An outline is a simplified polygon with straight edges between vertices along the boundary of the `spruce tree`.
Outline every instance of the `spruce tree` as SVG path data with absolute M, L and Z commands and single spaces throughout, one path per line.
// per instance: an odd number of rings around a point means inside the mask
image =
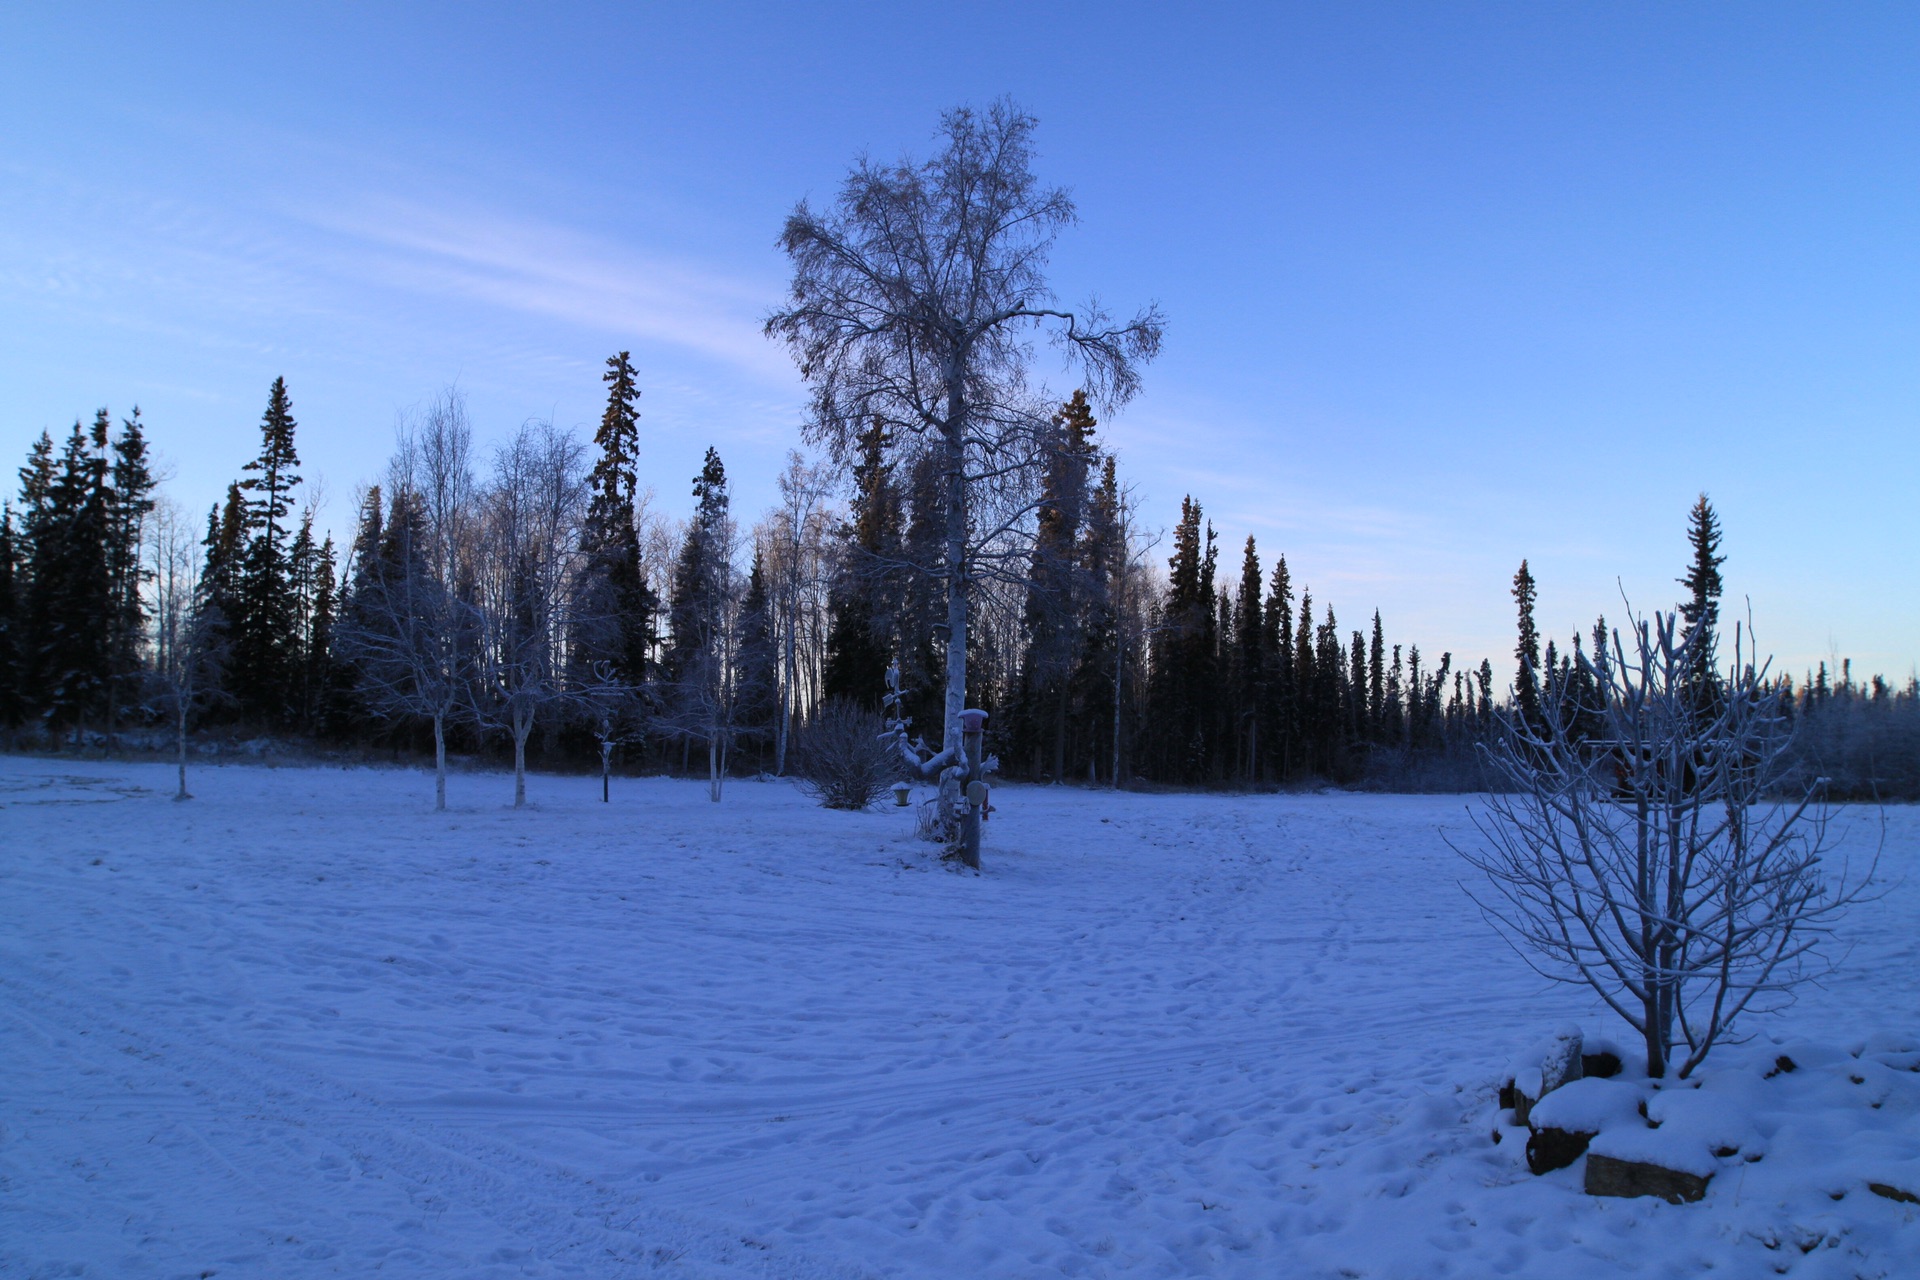
M 245 501 L 239 483 L 230 484 L 224 503 L 209 510 L 208 532 L 203 542 L 203 564 L 200 596 L 195 625 L 205 640 L 207 681 L 219 690 L 222 701 L 230 701 L 232 654 L 236 620 L 242 609 L 240 598 L 247 518 Z
M 1371 718 L 1366 643 L 1363 633 L 1356 630 L 1351 633 L 1347 691 L 1351 709 L 1349 718 L 1350 732 L 1356 744 L 1373 741 L 1374 726 Z
M 636 524 L 639 391 L 629 352 L 622 351 L 609 358 L 603 380 L 609 388 L 607 405 L 593 442 L 600 454 L 589 476 L 590 499 L 581 537 L 583 566 L 575 608 L 575 634 L 572 649 L 579 679 L 590 680 L 595 670 L 608 669 L 619 683 L 635 689 L 645 682 L 656 639 L 657 599 L 645 580 Z
M 946 636 L 948 632 L 946 591 L 943 579 L 930 572 L 910 572 L 899 583 L 894 646 L 901 674 L 902 709 L 918 733 L 939 736 L 943 722 Z M 946 484 L 940 455 L 931 449 L 918 452 L 909 475 L 907 495 L 909 511 L 900 558 L 913 566 L 932 566 L 941 563 L 946 532 Z
M 103 408 L 89 430 L 76 421 L 48 483 L 34 531 L 29 609 L 35 655 L 32 663 L 50 729 L 77 727 L 104 706 L 111 673 L 107 623 L 113 599 L 107 556 L 110 499 L 107 454 L 109 420 Z
M 51 501 L 54 478 L 54 443 L 45 430 L 30 448 L 27 463 L 19 470 L 21 513 L 15 550 L 14 657 L 21 723 L 39 717 L 45 709 L 47 684 L 39 638 L 46 624 L 48 582 L 38 570 L 51 558 L 55 536 L 55 519 Z
M 882 697 L 897 609 L 887 607 L 897 574 L 889 574 L 889 564 L 901 538 L 901 506 L 886 453 L 892 439 L 883 421 L 876 418 L 859 438 L 859 457 L 853 468 L 852 520 L 840 530 L 840 552 L 829 590 L 829 627 L 822 679 L 826 700 L 844 699 L 877 711 Z
M 261 419 L 261 452 L 242 469 L 248 474 L 238 486 L 247 495 L 244 528 L 236 534 L 242 547 L 231 624 L 229 687 L 244 718 L 266 726 L 285 723 L 294 707 L 299 669 L 297 646 L 298 608 L 289 543 L 292 490 L 301 483 L 295 439 L 296 427 L 284 378 L 276 378 L 270 389 L 268 406 Z
M 1721 539 L 1719 521 L 1706 495 L 1701 493 L 1689 514 L 1688 539 L 1693 555 L 1686 574 L 1678 580 L 1688 593 L 1688 597 L 1678 608 L 1684 624 L 1682 640 L 1690 646 L 1690 668 L 1687 679 L 1694 698 L 1702 705 L 1712 700 L 1717 686 L 1716 658 L 1718 605 L 1723 588 L 1720 566 L 1726 558 L 1718 553 Z
M 701 471 L 692 484 L 697 510 L 687 529 L 674 575 L 670 607 L 668 645 L 662 664 L 663 679 L 671 687 L 689 679 L 705 680 L 711 675 L 706 666 L 719 624 L 718 611 L 722 608 L 720 579 L 724 575 L 726 550 L 723 533 L 729 502 L 725 469 L 715 449 L 708 447 Z
M 343 699 L 352 685 L 335 654 L 334 641 L 338 603 L 338 573 L 334 543 L 330 535 L 324 539 L 312 562 L 311 591 L 303 685 L 307 695 L 304 717 L 311 730 L 324 735 L 338 734 L 345 729 Z
M 1539 636 L 1534 615 L 1537 587 L 1524 558 L 1513 580 L 1512 594 L 1516 604 L 1518 625 L 1516 649 L 1517 671 L 1514 687 L 1518 712 L 1524 724 L 1536 730 L 1541 727 L 1541 711 L 1539 678 L 1540 654 Z
M 1297 739 L 1296 767 L 1304 773 L 1313 773 L 1323 766 L 1317 752 L 1320 685 L 1318 677 L 1312 616 L 1313 604 L 1310 589 L 1303 588 L 1295 633 L 1292 644 L 1293 723 Z
M 1384 633 L 1380 612 L 1376 609 L 1374 613 L 1368 667 L 1368 717 L 1371 741 L 1384 741 L 1386 732 L 1386 698 Z
M 753 746 L 760 756 L 763 771 L 778 709 L 778 650 L 763 555 L 756 546 L 745 592 L 741 600 L 738 642 L 733 655 L 734 669 L 731 679 L 735 700 L 734 719 L 745 744 Z
M 1079 551 L 1079 564 L 1086 590 L 1081 649 L 1072 683 L 1074 704 L 1083 709 L 1085 756 L 1089 780 L 1096 780 L 1103 764 L 1111 771 L 1122 727 L 1124 671 L 1115 669 L 1121 656 L 1120 608 L 1125 596 L 1129 556 L 1124 525 L 1123 499 L 1117 479 L 1115 458 L 1109 453 L 1102 459 L 1101 478 L 1089 498 L 1084 532 Z
M 19 581 L 19 555 L 11 504 L 0 504 L 0 733 L 8 743 L 25 718 L 27 708 L 21 668 Z
M 1086 498 L 1086 478 L 1093 456 L 1092 438 L 1096 422 L 1084 391 L 1078 391 L 1053 417 L 1027 580 L 1023 630 L 1025 638 L 1013 736 L 1016 743 L 1030 748 L 1035 776 L 1044 773 L 1057 781 L 1064 775 L 1071 675 L 1082 644 L 1080 603 L 1085 593 L 1077 571 L 1078 540 Z
M 1189 496 L 1183 499 L 1180 521 L 1175 530 L 1163 615 L 1155 639 L 1149 700 L 1151 708 L 1151 756 L 1160 775 L 1172 781 L 1191 782 L 1205 778 L 1214 698 L 1208 684 L 1213 676 L 1215 627 L 1213 580 L 1215 556 L 1211 526 L 1202 531 L 1203 516 L 1200 504 Z
M 1293 767 L 1295 692 L 1293 641 L 1293 596 L 1289 568 L 1283 554 L 1276 559 L 1264 608 L 1264 632 L 1263 649 L 1269 669 L 1266 677 L 1265 700 L 1267 754 L 1272 763 L 1274 775 L 1283 780 L 1289 776 Z
M 116 729 L 120 705 L 137 696 L 139 679 L 144 675 L 143 652 L 149 618 L 143 588 L 152 576 L 142 557 L 146 519 L 154 509 L 157 481 L 152 469 L 137 405 L 113 442 L 107 509 L 106 559 L 111 604 L 106 620 L 109 668 L 108 709 L 109 736 Z
M 1234 621 L 1235 650 L 1233 708 L 1238 740 L 1236 750 L 1241 780 L 1253 781 L 1263 776 L 1261 729 L 1262 712 L 1266 699 L 1267 662 L 1266 657 L 1267 632 L 1262 601 L 1262 572 L 1254 537 L 1249 535 L 1245 544 Z

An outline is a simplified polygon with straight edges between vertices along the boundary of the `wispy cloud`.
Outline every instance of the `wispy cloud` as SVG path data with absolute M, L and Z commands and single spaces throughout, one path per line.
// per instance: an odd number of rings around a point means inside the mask
M 628 335 L 684 348 L 760 380 L 789 381 L 793 376 L 791 362 L 760 333 L 761 316 L 777 296 L 777 286 L 641 252 L 572 229 L 479 208 L 427 203 L 387 196 L 370 196 L 325 210 L 303 210 L 296 216 L 334 238 L 329 253 L 339 268 L 362 273 L 383 285 L 486 304 L 614 335 Z

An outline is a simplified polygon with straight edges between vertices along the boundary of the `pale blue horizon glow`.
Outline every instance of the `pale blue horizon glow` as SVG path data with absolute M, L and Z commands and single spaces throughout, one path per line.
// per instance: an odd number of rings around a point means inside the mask
M 1672 604 L 1693 495 L 1709 492 L 1726 528 L 1728 603 L 1794 677 L 1824 658 L 1903 680 L 1920 664 L 1920 520 L 1914 505 L 1920 354 L 1920 12 L 1904 6 L 1252 6 L 1193 17 L 1166 7 L 1095 6 L 512 8 L 453 5 L 382 10 L 50 6 L 0 14 L 0 452 L 8 482 L 38 432 L 139 403 L 181 506 L 204 512 L 253 453 L 268 383 L 289 379 L 306 478 L 325 482 L 324 523 L 346 530 L 354 487 L 378 477 L 398 414 L 457 382 L 486 442 L 537 416 L 592 430 L 606 355 L 630 348 L 642 373 L 643 482 L 677 515 L 708 443 L 726 459 L 742 516 L 757 516 L 798 433 L 804 392 L 790 362 L 758 332 L 787 278 L 773 239 L 795 200 L 828 200 L 857 153 L 925 155 L 939 110 L 1009 94 L 1040 118 L 1040 177 L 1073 189 L 1082 217 L 1054 256 L 1058 293 L 1124 310 L 1157 299 L 1171 321 L 1141 398 L 1101 428 L 1158 527 L 1193 493 L 1220 532 L 1222 578 L 1233 579 L 1249 532 L 1352 631 L 1381 609 L 1390 639 L 1510 673 L 1512 571 L 1525 556 L 1540 583 L 1540 625 L 1563 643 L 1595 617 Z

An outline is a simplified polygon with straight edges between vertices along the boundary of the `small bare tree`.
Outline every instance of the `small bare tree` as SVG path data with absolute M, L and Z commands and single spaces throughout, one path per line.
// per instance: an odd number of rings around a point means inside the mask
M 545 422 L 529 422 L 495 455 L 493 480 L 485 496 L 485 520 L 479 577 L 484 631 L 481 711 L 488 722 L 505 727 L 514 745 L 515 808 L 525 806 L 525 746 L 541 711 L 561 701 L 568 692 L 560 646 L 567 629 L 565 614 L 578 554 L 578 534 L 586 496 L 581 443 L 570 433 Z
M 474 482 L 471 469 L 472 440 L 462 395 L 451 388 L 433 401 L 419 422 L 403 422 L 388 479 L 392 509 L 370 562 L 356 566 L 354 596 L 340 631 L 342 653 L 358 667 L 370 712 L 393 722 L 418 716 L 431 722 L 435 740 L 436 811 L 446 808 L 446 734 L 451 721 L 471 710 L 482 628 L 473 571 Z
M 786 774 L 789 740 L 795 718 L 808 710 L 807 702 L 802 697 L 802 653 L 807 648 L 809 612 L 819 612 L 826 579 L 826 538 L 831 521 L 828 505 L 832 485 L 822 466 L 809 465 L 797 451 L 789 452 L 787 468 L 778 479 L 781 502 L 768 521 L 766 544 L 774 574 L 774 611 L 778 682 L 774 742 L 774 774 Z
M 1046 427 L 1027 382 L 1032 336 L 1047 332 L 1102 406 L 1127 401 L 1138 388 L 1138 366 L 1159 350 L 1163 320 L 1153 307 L 1117 325 L 1094 302 L 1077 312 L 1058 307 L 1046 281 L 1047 260 L 1057 232 L 1076 218 L 1067 192 L 1041 186 L 1031 173 L 1033 118 L 1004 100 L 982 114 L 962 108 L 943 115 L 941 153 L 923 164 L 856 164 L 831 212 L 820 213 L 803 203 L 788 218 L 780 241 L 793 264 L 790 305 L 767 319 L 766 333 L 783 341 L 814 391 L 807 435 L 844 459 L 875 420 L 904 431 L 937 455 L 943 473 L 946 526 L 940 564 L 920 567 L 945 581 L 946 671 L 942 751 L 917 767 L 941 780 L 944 802 L 957 814 L 961 783 L 978 773 L 962 747 L 960 725 L 967 693 L 969 608 L 975 579 L 1031 510 L 1033 498 L 995 504 L 1009 477 L 1031 481 Z M 970 813 L 960 823 L 961 858 L 978 866 L 979 815 Z
M 175 801 L 192 799 L 187 786 L 188 737 L 192 718 L 202 707 L 220 698 L 218 671 L 224 656 L 221 639 L 224 629 L 215 604 L 206 599 L 202 587 L 202 546 L 191 521 L 170 501 L 160 500 L 153 516 L 150 575 L 153 586 L 153 657 L 158 709 L 173 721 L 177 759 L 178 781 Z
M 1594 692 L 1582 695 L 1574 681 L 1548 682 L 1536 717 L 1509 710 L 1486 755 L 1510 791 L 1491 796 L 1476 823 L 1483 842 L 1461 853 L 1487 880 L 1474 900 L 1520 955 L 1543 977 L 1589 986 L 1643 1038 L 1649 1076 L 1689 1075 L 1743 1014 L 1780 1008 L 1797 986 L 1827 971 L 1817 946 L 1872 876 L 1828 875 L 1829 819 L 1818 780 L 1795 780 L 1789 757 L 1791 727 L 1776 689 L 1736 645 L 1734 662 L 1703 698 L 1695 642 L 1681 639 L 1674 616 L 1657 614 L 1584 664 Z M 1576 736 L 1579 724 L 1601 726 L 1592 736 Z

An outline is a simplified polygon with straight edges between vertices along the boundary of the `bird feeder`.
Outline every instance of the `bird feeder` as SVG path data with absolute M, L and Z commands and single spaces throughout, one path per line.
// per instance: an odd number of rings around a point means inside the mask
M 911 784 L 904 782 L 898 782 L 891 787 L 897 807 L 909 807 L 911 795 Z

